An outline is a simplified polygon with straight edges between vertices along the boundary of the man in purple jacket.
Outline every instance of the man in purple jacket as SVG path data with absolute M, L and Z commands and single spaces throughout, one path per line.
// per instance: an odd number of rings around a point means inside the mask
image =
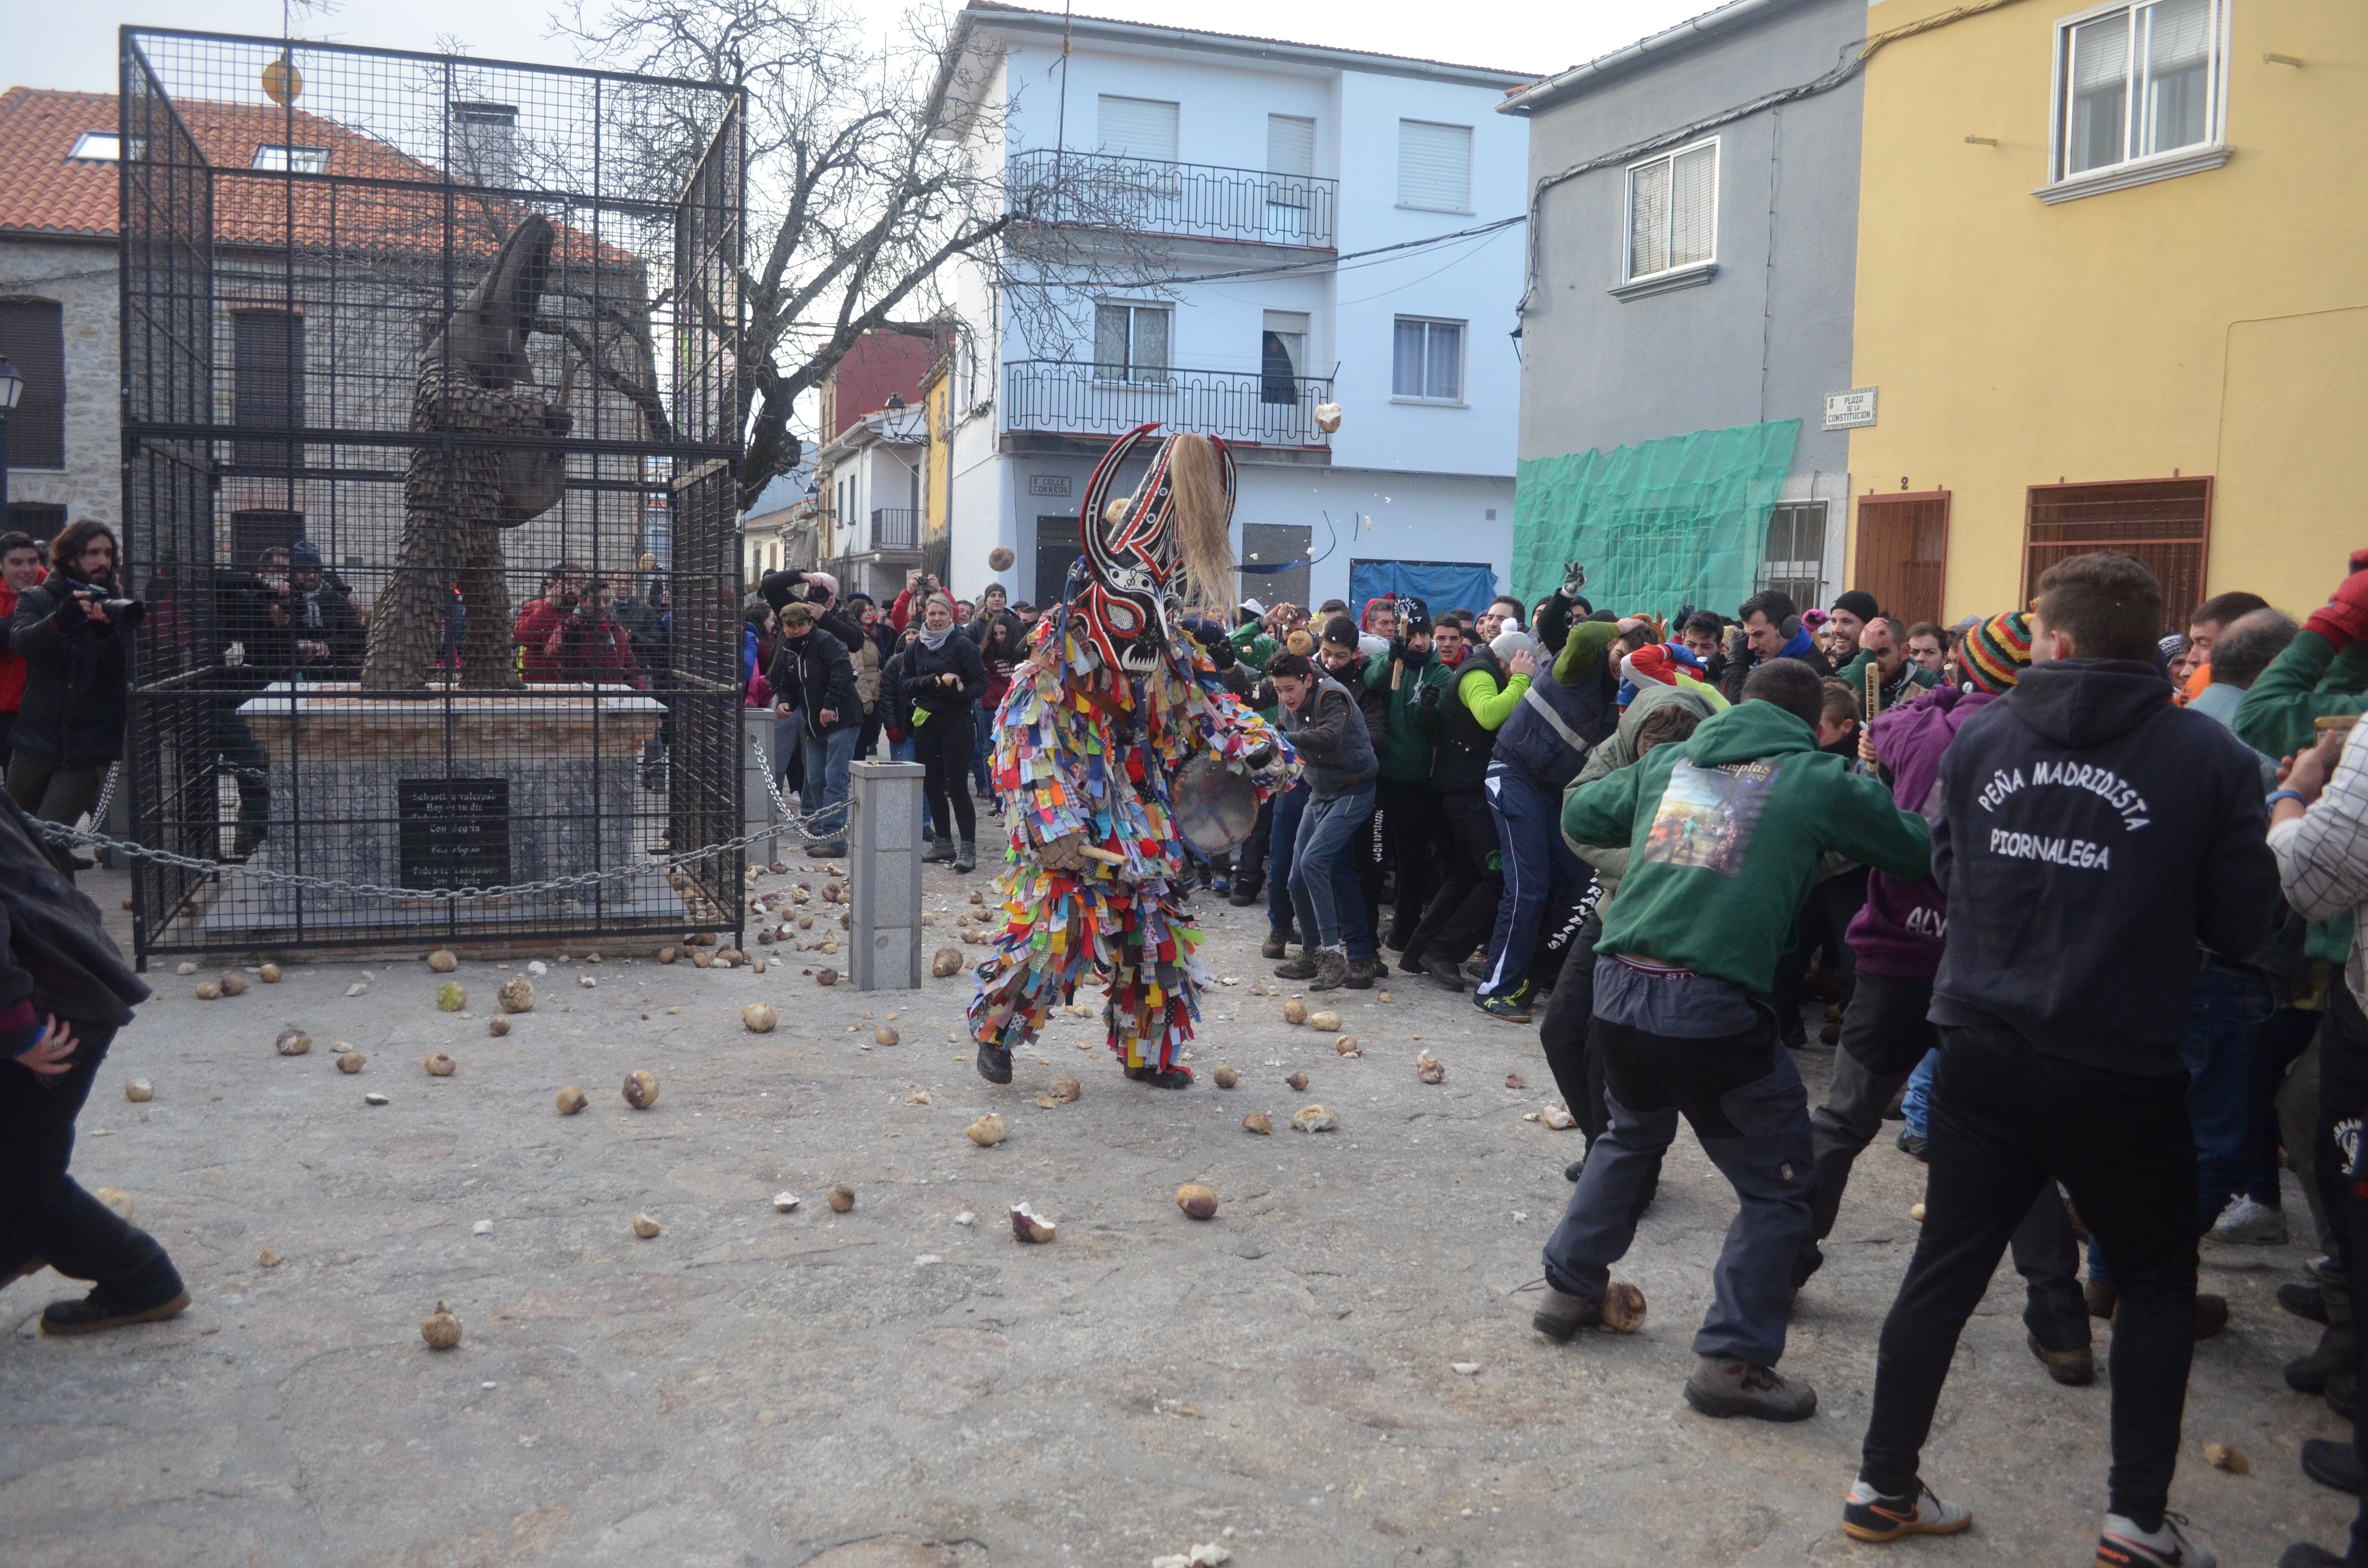
M 1946 895 L 1932 878 L 1907 882 L 1873 871 L 1866 903 L 1846 934 L 1857 960 L 1858 983 L 1845 1015 L 1827 1100 L 1811 1116 L 1816 1176 L 1813 1236 L 1795 1265 L 1794 1285 L 1803 1284 L 1824 1262 L 1819 1246 L 1836 1221 L 1852 1164 L 1879 1131 L 1885 1110 L 1918 1063 L 1940 1042 L 1928 1015 L 1946 926 Z M 1942 756 L 1960 727 L 1975 712 L 2011 687 L 2030 659 L 2028 616 L 2010 611 L 1969 631 L 1960 656 L 1967 684 L 1927 692 L 1878 716 L 1869 731 L 1875 759 L 1890 776 L 1896 803 L 1934 822 L 1941 811 L 1940 774 Z M 2029 1288 L 2025 1321 L 2030 1346 L 2057 1381 L 2084 1385 L 2094 1379 L 2089 1324 L 2078 1278 L 2078 1243 L 2053 1184 L 2045 1187 L 2012 1242 L 2014 1259 Z

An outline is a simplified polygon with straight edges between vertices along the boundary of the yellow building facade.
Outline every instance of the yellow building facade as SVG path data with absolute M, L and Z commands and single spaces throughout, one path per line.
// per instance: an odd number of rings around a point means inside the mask
M 1849 575 L 1885 602 L 1926 600 L 1951 620 L 2020 605 L 2044 563 L 2093 547 L 2132 548 L 2163 577 L 2174 619 L 2211 594 L 2248 588 L 2300 615 L 2322 601 L 2368 533 L 2362 483 L 2368 428 L 2368 7 L 2351 0 L 2177 0 L 2079 8 L 2054 0 L 2013 0 L 1904 36 L 1896 30 L 1959 8 L 1944 0 L 1886 0 L 1869 8 L 1868 37 L 1882 41 L 1867 65 L 1853 353 L 1855 386 L 1877 389 L 1875 423 L 1852 431 L 1853 519 Z

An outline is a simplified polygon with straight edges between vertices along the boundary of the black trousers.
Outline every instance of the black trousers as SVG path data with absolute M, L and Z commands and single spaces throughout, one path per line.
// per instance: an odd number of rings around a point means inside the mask
M 1927 1214 L 1916 1251 L 1881 1334 L 1873 1407 L 1862 1449 L 1861 1479 L 1889 1495 L 1914 1491 L 1919 1459 L 1961 1332 L 1983 1296 L 2002 1254 L 2049 1179 L 2061 1180 L 2099 1243 L 2121 1292 L 2111 1351 L 2112 1446 L 2109 1507 L 2147 1529 L 2158 1528 L 2177 1460 L 2192 1340 L 2197 1260 L 2195 1148 L 2186 1109 L 2186 1074 L 2135 1075 L 2046 1056 L 2011 1029 L 1944 1028 L 1930 1115 Z
M 1602 932 L 1600 915 L 1590 911 L 1568 947 L 1540 1021 L 1541 1044 L 1558 1090 L 1591 1145 L 1606 1126 L 1603 1066 L 1600 1051 L 1593 1047 L 1588 1025 L 1592 1015 L 1595 946 Z
M 2334 1226 L 2337 1255 L 2348 1271 L 2368 1257 L 2368 1146 L 2360 1134 L 2368 1119 L 2368 1021 L 2340 975 L 2330 986 L 2328 1006 L 2316 1040 L 2320 1051 L 2320 1183 Z M 2368 1565 L 2368 1498 L 2364 1498 L 2352 1525 L 2346 1562 Z M 2356 1378 L 2368 1381 L 2368 1335 L 2354 1335 L 2353 1371 Z M 2356 1452 L 2368 1453 L 2368 1416 L 2355 1414 L 2352 1437 Z M 2349 1157 L 2333 1153 L 2339 1138 L 2358 1152 Z M 2361 1274 L 2346 1273 L 2356 1300 Z
M 1439 866 L 1448 832 L 1438 794 L 1426 784 L 1383 782 L 1377 783 L 1378 856 L 1366 892 L 1369 911 L 1378 910 L 1380 886 L 1385 873 L 1395 878 L 1386 946 L 1406 949 L 1440 881 Z
M 0 1062 L 0 1192 L 7 1199 L 0 1213 L 0 1275 L 37 1256 L 69 1278 L 92 1281 L 111 1298 L 146 1304 L 178 1293 L 180 1278 L 163 1248 L 144 1232 L 130 1224 L 84 1189 L 68 1173 L 74 1140 L 74 1124 L 115 1035 L 113 1028 L 74 1024 L 79 1043 L 68 1073 L 48 1082 L 13 1061 Z
M 914 732 L 916 759 L 925 767 L 924 790 L 931 819 L 941 836 L 949 821 L 956 825 L 961 841 L 974 841 L 976 831 L 974 806 L 968 788 L 973 745 L 971 708 L 964 706 L 931 713 Z
M 1499 847 L 1494 819 L 1481 789 L 1436 793 L 1449 833 L 1450 869 L 1405 946 L 1402 961 L 1412 961 L 1436 945 L 1444 956 L 1458 963 L 1468 956 L 1492 930 L 1503 886 L 1501 872 L 1490 868 Z

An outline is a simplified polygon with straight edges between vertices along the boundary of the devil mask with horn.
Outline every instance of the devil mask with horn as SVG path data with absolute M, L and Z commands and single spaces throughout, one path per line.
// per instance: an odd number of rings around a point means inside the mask
M 1079 517 L 1084 556 L 1073 574 L 1084 576 L 1071 601 L 1074 622 L 1109 667 L 1134 676 L 1149 676 L 1183 645 L 1176 617 L 1187 585 L 1198 602 L 1223 606 L 1230 621 L 1232 595 L 1229 528 L 1237 480 L 1231 450 L 1218 438 L 1186 434 L 1169 435 L 1156 447 L 1149 472 L 1131 499 L 1110 500 L 1121 467 L 1158 426 L 1146 424 L 1118 438 L 1098 466 L 1086 490 Z

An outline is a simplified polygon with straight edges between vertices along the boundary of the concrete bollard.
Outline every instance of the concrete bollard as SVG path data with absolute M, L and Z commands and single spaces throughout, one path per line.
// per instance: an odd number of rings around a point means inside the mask
M 774 739 L 775 714 L 770 707 L 741 709 L 743 719 L 743 820 L 740 834 L 746 835 L 779 825 L 780 817 L 768 787 L 766 765 L 758 760 L 759 746 L 770 758 Z M 777 838 L 769 837 L 750 843 L 746 853 L 750 864 L 767 865 L 780 858 Z M 777 767 L 780 759 L 772 758 Z
M 919 989 L 922 974 L 921 914 L 923 839 L 920 827 L 923 767 L 916 763 L 859 762 L 850 767 L 849 874 L 851 884 L 849 971 L 859 991 Z

